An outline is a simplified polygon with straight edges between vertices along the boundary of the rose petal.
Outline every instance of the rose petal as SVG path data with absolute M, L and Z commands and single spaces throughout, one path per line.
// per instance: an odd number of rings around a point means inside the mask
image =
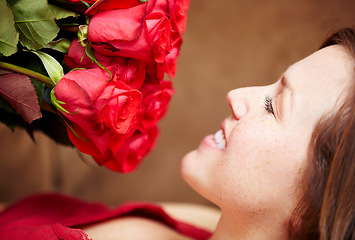
M 140 163 L 145 155 L 146 155 L 154 148 L 156 140 L 158 136 L 158 129 L 159 128 L 155 127 L 144 133 L 137 131 L 131 138 L 127 139 L 121 148 L 118 152 L 113 153 L 113 157 L 105 164 L 106 167 L 114 171 L 125 173 L 128 173 L 134 171 Z
M 62 112 L 62 113 L 67 119 L 80 125 L 85 128 L 91 128 L 95 127 L 91 120 L 90 120 L 93 115 L 93 109 L 91 100 L 87 93 L 74 81 L 69 79 L 64 78 L 59 81 L 54 90 L 57 100 L 64 103 L 61 106 L 70 113 Z
M 68 126 L 67 129 L 68 135 L 70 140 L 78 149 L 80 151 L 86 154 L 93 156 L 102 156 L 102 150 L 101 152 L 91 139 L 83 132 L 79 126 L 75 124 L 71 124 L 71 130 Z
M 153 55 L 153 51 L 151 46 L 147 28 L 144 22 L 144 27 L 138 39 L 130 41 L 120 40 L 114 40 L 110 42 L 92 42 L 92 45 L 95 50 L 100 53 L 107 56 L 121 56 L 126 57 L 143 60 L 149 62 L 153 62 L 154 60 Z
M 117 82 L 116 85 L 111 84 L 110 86 L 107 86 L 101 95 L 95 103 L 95 116 L 96 120 L 99 124 L 104 125 L 108 127 L 113 131 L 118 134 L 124 134 L 132 128 L 136 126 L 135 118 L 137 113 L 140 109 L 140 106 L 142 99 L 141 93 L 137 90 L 131 89 L 125 84 L 122 82 Z
M 95 68 L 91 69 L 83 69 L 72 71 L 66 74 L 63 79 L 69 79 L 75 81 L 89 96 L 92 102 L 97 101 L 95 100 L 99 97 L 106 86 L 107 82 L 111 79 L 111 76 L 104 70 L 100 68 Z M 108 71 L 109 69 L 114 76 L 114 68 L 110 67 L 109 66 Z M 70 89 L 68 92 L 71 93 Z
M 88 38 L 90 42 L 95 43 L 101 43 L 110 42 L 116 40 L 123 40 L 128 41 L 137 40 L 142 31 L 143 25 L 144 16 L 145 16 L 146 5 L 139 5 L 128 9 L 108 10 L 94 15 L 90 21 L 88 29 Z
M 98 68 L 99 66 L 88 57 L 85 53 L 85 47 L 76 39 L 78 38 L 74 38 L 69 48 L 69 49 L 68 53 L 64 56 L 64 60 L 67 66 L 72 69 L 79 68 Z M 113 58 L 102 55 L 98 53 L 95 53 L 96 61 L 97 59 L 98 63 L 106 67 L 111 65 L 113 61 L 114 62 L 118 60 L 113 59 Z

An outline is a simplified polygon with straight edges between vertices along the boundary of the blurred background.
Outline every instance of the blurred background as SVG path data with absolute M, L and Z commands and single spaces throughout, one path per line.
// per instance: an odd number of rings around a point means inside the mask
M 66 194 L 90 201 L 99 201 L 112 205 L 127 201 L 150 201 L 161 202 L 166 201 L 211 204 L 191 189 L 180 177 L 180 162 L 185 153 L 197 147 L 204 136 L 216 132 L 220 127 L 221 121 L 231 113 L 224 98 L 230 89 L 246 86 L 272 84 L 288 66 L 315 51 L 330 32 L 338 27 L 355 26 L 355 0 L 301 0 L 295 1 L 277 0 L 269 1 L 247 0 L 191 0 L 188 16 L 187 29 L 184 35 L 184 41 L 178 61 L 177 74 L 173 81 L 176 92 L 171 102 L 168 114 L 159 124 L 161 131 L 157 146 L 133 174 L 123 175 L 96 166 L 89 158 L 79 155 L 76 149 L 58 145 L 40 133 L 35 134 L 35 144 L 23 130 L 17 128 L 13 134 L 5 125 L 0 125 L 0 202 L 12 202 L 30 194 L 45 191 L 53 191 Z

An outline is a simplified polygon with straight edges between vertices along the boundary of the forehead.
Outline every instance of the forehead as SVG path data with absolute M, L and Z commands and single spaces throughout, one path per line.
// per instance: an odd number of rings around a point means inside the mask
M 338 45 L 334 45 L 321 49 L 291 66 L 287 70 L 284 75 L 287 77 L 294 101 L 292 106 L 293 112 L 292 117 L 297 116 L 298 122 L 303 122 L 305 126 L 313 127 L 313 123 L 317 122 L 321 116 L 334 110 L 334 107 L 339 107 L 346 95 L 346 89 L 353 83 L 354 61 L 351 56 L 347 53 L 346 49 Z
M 348 53 L 345 48 L 339 45 L 334 45 L 319 50 L 307 57 L 289 67 L 285 74 L 291 81 L 295 88 L 301 88 L 303 92 L 308 90 L 320 93 L 324 91 L 325 94 L 338 93 L 339 97 L 339 91 L 343 91 L 345 87 L 349 86 L 352 82 L 354 70 L 354 60 Z

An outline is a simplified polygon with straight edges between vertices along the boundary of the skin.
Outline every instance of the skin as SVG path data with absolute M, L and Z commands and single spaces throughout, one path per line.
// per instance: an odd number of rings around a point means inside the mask
M 134 240 L 138 239 L 153 240 L 185 240 L 192 239 L 178 233 L 160 222 L 141 217 L 127 216 L 91 225 L 83 229 L 92 239 L 99 240 Z M 173 203 L 160 203 L 161 207 L 171 216 L 182 221 L 207 230 L 212 232 L 215 228 L 220 216 L 220 211 L 213 207 L 204 206 L 195 204 L 179 203 Z
M 222 216 L 212 239 L 287 239 L 287 227 L 293 210 L 301 195 L 298 185 L 302 172 L 302 168 L 306 166 L 307 152 L 312 133 L 315 126 L 322 116 L 336 110 L 342 101 L 346 89 L 352 81 L 354 62 L 342 46 L 331 46 L 322 49 L 289 67 L 275 84 L 267 86 L 243 88 L 230 91 L 227 96 L 227 101 L 232 111 L 232 115 L 224 120 L 221 127 L 224 132 L 226 141 L 226 149 L 222 150 L 217 147 L 214 141 L 213 135 L 207 136 L 202 142 L 198 148 L 185 156 L 182 162 L 181 171 L 183 178 L 199 193 L 221 208 Z M 264 105 L 266 95 L 270 99 L 274 114 L 266 110 Z

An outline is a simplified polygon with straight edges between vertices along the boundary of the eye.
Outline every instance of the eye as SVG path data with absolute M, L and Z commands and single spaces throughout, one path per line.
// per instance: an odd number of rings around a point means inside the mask
M 272 114 L 275 115 L 274 112 L 273 106 L 272 103 L 272 98 L 270 98 L 270 97 L 266 95 L 265 98 L 264 103 L 264 107 L 267 112 Z

